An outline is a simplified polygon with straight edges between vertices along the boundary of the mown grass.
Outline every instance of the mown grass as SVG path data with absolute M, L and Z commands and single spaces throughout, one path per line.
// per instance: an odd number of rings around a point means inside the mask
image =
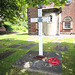
M 38 41 L 39 41 L 37 36 L 27 36 L 27 33 L 23 34 L 25 33 L 20 34 L 22 33 L 14 33 L 12 34 L 0 35 L 0 40 L 1 40 L 3 41 L 0 41 L 0 46 L 5 45 L 5 46 L 0 48 L 0 53 L 2 53 L 8 50 L 10 50 L 17 51 L 11 55 L 7 57 L 2 60 L 0 60 L 0 75 L 45 75 L 42 73 L 36 73 L 27 71 L 24 69 L 16 69 L 12 67 L 12 64 L 17 60 L 24 55 L 29 51 L 32 50 L 37 50 L 38 52 L 39 47 L 38 49 Z M 75 41 L 75 37 L 67 37 L 69 38 L 63 37 L 59 37 L 60 36 L 56 37 L 43 37 L 43 49 L 44 51 L 55 52 L 59 52 L 60 54 L 60 51 L 55 51 L 54 49 L 57 44 L 51 42 L 53 41 L 57 41 L 56 40 L 61 41 L 63 42 L 59 44 L 63 45 L 67 45 L 68 47 L 68 51 L 66 52 L 61 52 L 62 54 L 62 75 L 75 75 L 75 44 L 73 44 L 73 41 Z M 20 49 L 21 46 L 16 48 L 9 48 L 9 46 L 19 43 L 25 43 L 25 41 L 29 41 L 31 42 L 26 42 L 25 46 L 26 45 L 32 43 L 33 43 L 37 44 L 37 45 L 33 47 L 30 49 Z M 2 40 L 3 39 L 7 39 L 6 40 Z

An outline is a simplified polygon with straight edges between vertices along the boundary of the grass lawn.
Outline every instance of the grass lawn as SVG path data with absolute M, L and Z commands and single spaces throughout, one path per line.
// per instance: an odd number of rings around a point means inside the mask
M 40 73 L 29 72 L 24 69 L 20 70 L 22 69 L 16 69 L 12 67 L 12 64 L 26 53 L 31 50 L 36 50 L 38 51 L 38 37 L 34 36 L 27 36 L 27 33 L 12 33 L 14 34 L 10 34 L 0 35 L 0 40 L 1 40 L 3 41 L 0 41 L 0 48 L 0 53 L 2 53 L 8 50 L 16 51 L 16 52 L 5 58 L 1 60 L 0 61 L 0 75 L 45 75 Z M 60 54 L 60 51 L 58 51 L 54 50 L 54 49 L 57 44 L 53 43 L 52 42 L 52 41 L 56 41 L 57 40 L 63 42 L 61 43 L 59 44 L 61 45 L 67 45 L 68 47 L 68 51 L 66 52 L 61 52 L 62 54 L 62 75 L 75 75 L 75 44 L 72 43 L 75 41 L 75 37 L 66 37 L 68 38 L 64 37 L 59 38 L 61 37 L 43 37 L 43 45 L 44 49 L 42 50 L 52 52 L 59 52 Z M 36 45 L 30 49 L 20 49 L 19 47 L 15 48 L 9 48 L 9 46 L 19 43 L 24 43 L 25 41 L 29 41 L 31 42 L 27 42 L 25 45 L 32 43 L 37 44 L 37 45 Z M 6 40 L 2 40 L 3 39 L 7 39 Z M 1 46 L 5 46 L 3 47 L 1 47 Z

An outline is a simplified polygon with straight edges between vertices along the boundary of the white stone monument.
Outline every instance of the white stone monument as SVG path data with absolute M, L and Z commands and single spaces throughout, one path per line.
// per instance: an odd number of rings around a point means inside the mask
M 38 9 L 38 18 L 31 18 L 31 22 L 38 22 L 39 30 L 39 56 L 43 56 L 43 48 L 42 35 L 42 22 L 49 22 L 50 21 L 50 17 L 42 17 L 42 9 Z

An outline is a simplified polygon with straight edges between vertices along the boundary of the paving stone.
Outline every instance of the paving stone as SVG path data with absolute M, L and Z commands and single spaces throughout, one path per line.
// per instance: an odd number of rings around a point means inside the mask
M 45 61 L 37 59 L 35 59 L 33 58 L 39 54 L 39 52 L 37 51 L 30 51 L 27 53 L 13 64 L 13 67 L 21 69 L 25 69 L 29 71 L 37 72 L 44 73 L 46 75 L 46 74 L 53 75 L 62 75 L 62 54 L 61 53 L 49 52 L 44 52 L 44 56 L 47 57 L 47 60 Z M 57 58 L 60 60 L 60 64 L 58 65 L 52 65 L 48 63 L 48 60 L 50 57 Z
M 6 51 L 2 53 L 0 53 L 0 60 L 1 60 L 9 56 L 15 52 L 17 51 L 13 51 L 7 50 L 9 51 Z
M 36 45 L 37 44 L 29 44 L 27 45 L 19 48 L 24 49 L 29 49 Z
M 23 45 L 27 43 L 19 43 L 11 46 L 8 47 L 11 48 L 15 48 Z
M 68 51 L 67 45 L 56 45 L 55 49 L 53 50 L 62 51 Z

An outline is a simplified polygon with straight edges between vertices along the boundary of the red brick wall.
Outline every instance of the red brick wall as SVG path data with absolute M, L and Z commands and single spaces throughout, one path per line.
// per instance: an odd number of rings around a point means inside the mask
M 64 6 L 66 7 L 62 7 L 61 20 L 60 28 L 60 32 L 75 32 L 75 0 L 74 0 L 70 3 L 72 4 L 66 5 Z M 28 33 L 31 34 L 37 34 L 36 23 L 32 23 L 30 22 L 30 18 L 37 18 L 38 16 L 38 8 L 34 8 L 30 7 L 29 9 L 28 7 L 28 21 L 29 19 L 28 24 Z M 67 16 L 68 16 L 72 17 L 73 21 L 73 29 L 71 30 L 63 30 L 63 19 Z
M 31 34 L 37 34 L 36 25 L 36 23 L 31 23 L 30 18 L 37 18 L 38 16 L 38 8 L 34 8 L 30 7 L 29 9 L 28 7 L 28 33 Z
M 66 5 L 64 6 L 66 7 L 62 7 L 61 22 L 60 29 L 61 32 L 71 32 L 69 31 L 75 32 L 75 0 L 74 0 L 70 3 L 72 4 Z M 72 24 L 73 22 L 73 29 L 71 30 L 63 30 L 63 19 L 67 16 L 68 16 L 72 17 L 73 21 Z

